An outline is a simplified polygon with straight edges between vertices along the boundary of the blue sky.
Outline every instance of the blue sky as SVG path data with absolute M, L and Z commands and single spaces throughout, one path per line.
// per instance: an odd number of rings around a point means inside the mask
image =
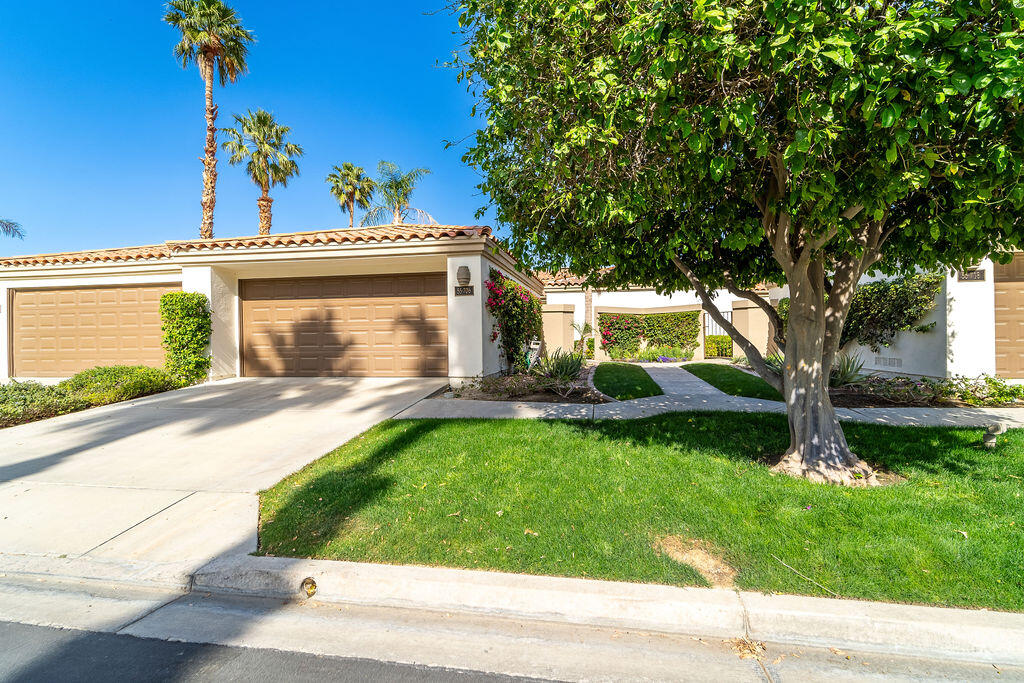
M 152 0 L 128 0 L 88 3 L 60 0 L 48 3 L 1 3 L 0 43 L 6 47 L 0 60 L 0 127 L 4 162 L 0 168 L 0 216 L 22 223 L 25 240 L 0 239 L 0 256 L 155 243 L 198 236 L 204 127 L 202 83 L 196 69 L 183 70 L 171 55 L 176 32 L 162 22 L 163 4 Z M 461 148 L 444 149 L 444 140 L 462 140 L 476 129 L 470 115 L 471 99 L 453 71 L 442 66 L 459 43 L 456 19 L 441 9 L 443 0 L 386 0 L 382 2 L 237 0 L 232 3 L 258 40 L 249 57 L 250 72 L 236 83 L 214 91 L 220 107 L 219 127 L 231 125 L 233 113 L 261 107 L 273 112 L 305 149 L 300 177 L 273 192 L 275 233 L 348 226 L 323 180 L 333 164 L 349 160 L 375 173 L 378 159 L 392 160 L 404 167 L 425 166 L 434 171 L 418 187 L 411 205 L 428 210 L 441 223 L 472 224 L 490 222 L 473 216 L 485 201 L 477 189 L 478 174 L 461 163 Z M 221 150 L 214 229 L 217 237 L 256 234 L 258 191 L 240 168 L 230 166 Z

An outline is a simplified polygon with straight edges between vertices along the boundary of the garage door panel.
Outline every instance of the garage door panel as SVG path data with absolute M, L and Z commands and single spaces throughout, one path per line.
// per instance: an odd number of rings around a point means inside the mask
M 57 377 L 68 376 L 92 367 L 118 364 L 162 366 L 164 357 L 161 341 L 159 299 L 165 292 L 181 290 L 178 285 L 160 285 L 67 288 L 48 290 L 16 290 L 13 295 L 11 320 L 12 327 L 13 374 L 20 377 Z
M 1017 253 L 1011 263 L 1005 265 L 995 264 L 995 299 L 994 303 L 995 315 L 996 370 L 998 375 L 1010 378 L 1024 378 L 1024 254 Z
M 241 282 L 243 373 L 247 375 L 290 375 L 410 376 L 447 374 L 447 304 L 444 273 L 434 274 L 363 276 L 247 281 Z

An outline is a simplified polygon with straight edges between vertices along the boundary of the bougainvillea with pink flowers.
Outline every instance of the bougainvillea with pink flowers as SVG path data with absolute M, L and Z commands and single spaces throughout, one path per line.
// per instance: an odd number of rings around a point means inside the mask
M 508 368 L 518 369 L 525 364 L 525 346 L 533 337 L 542 338 L 543 328 L 540 299 L 534 295 L 521 285 L 493 268 L 490 272 L 490 279 L 485 282 L 487 293 L 486 307 L 495 320 L 490 341 L 500 343 Z

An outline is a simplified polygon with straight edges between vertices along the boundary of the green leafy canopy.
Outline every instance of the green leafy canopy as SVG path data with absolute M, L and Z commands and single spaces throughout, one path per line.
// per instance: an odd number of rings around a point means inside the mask
M 571 0 L 464 0 L 456 4 L 467 43 L 458 67 L 478 99 L 484 122 L 465 158 L 486 175 L 482 188 L 492 199 L 500 221 L 511 226 L 513 246 L 521 257 L 547 267 L 566 264 L 581 274 L 615 263 L 617 279 L 669 289 L 691 286 L 670 260 L 681 257 L 710 289 L 723 285 L 726 273 L 741 285 L 784 280 L 786 267 L 769 238 L 784 216 L 783 237 L 795 263 L 806 246 L 830 273 L 877 246 L 880 253 L 850 266 L 908 272 L 915 267 L 964 266 L 993 252 L 1005 252 L 1024 243 L 1024 119 L 1020 113 L 1024 72 L 1024 4 L 1017 0 L 941 0 L 909 3 L 790 0 L 690 0 L 683 2 Z

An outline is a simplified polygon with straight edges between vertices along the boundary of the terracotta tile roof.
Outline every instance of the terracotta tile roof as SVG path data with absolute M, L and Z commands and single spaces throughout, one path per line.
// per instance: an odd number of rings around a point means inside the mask
M 339 229 L 242 237 L 201 240 L 169 241 L 162 245 L 157 245 L 9 257 L 0 257 L 0 267 L 6 267 L 162 260 L 167 259 L 178 253 L 220 249 L 236 249 L 269 247 L 320 246 L 342 244 L 454 238 L 463 237 L 486 237 L 492 234 L 489 226 L 422 225 L 389 225 L 369 228 Z
M 422 225 L 388 225 L 377 227 L 342 229 L 229 238 L 216 238 L 208 240 L 194 240 L 166 243 L 175 253 L 219 249 L 232 249 L 256 247 L 322 246 L 336 244 L 379 242 L 485 236 L 491 235 L 491 229 L 486 226 Z
M 105 249 L 24 256 L 0 257 L 0 267 L 19 266 L 50 265 L 114 262 L 141 261 L 169 259 L 171 255 L 170 249 L 165 245 L 151 245 L 145 246 Z

